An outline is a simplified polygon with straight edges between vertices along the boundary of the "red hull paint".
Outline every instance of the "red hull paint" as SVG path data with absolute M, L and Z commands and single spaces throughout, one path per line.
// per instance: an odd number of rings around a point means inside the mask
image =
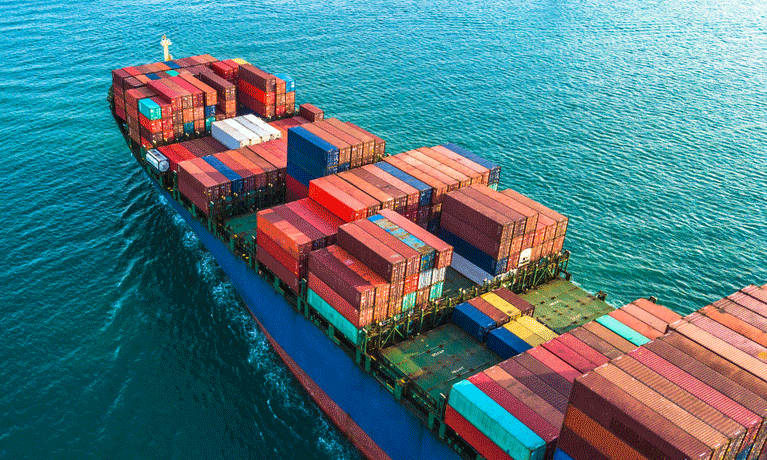
M 326 394 L 296 363 L 272 337 L 255 316 L 251 313 L 259 328 L 291 372 L 306 390 L 315 402 L 335 424 L 352 442 L 355 447 L 360 450 L 368 460 L 392 460 L 369 436 L 366 432 Z

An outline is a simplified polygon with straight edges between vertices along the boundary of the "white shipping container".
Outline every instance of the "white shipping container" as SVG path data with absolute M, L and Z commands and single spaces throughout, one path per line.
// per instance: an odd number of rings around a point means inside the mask
M 226 124 L 222 123 L 227 120 L 220 121 L 214 122 L 211 125 L 211 134 L 213 138 L 220 142 L 229 149 L 238 149 L 246 146 L 247 139 L 243 135 Z
M 492 281 L 494 277 L 480 268 L 473 264 L 456 253 L 454 253 L 452 258 L 451 267 L 475 283 L 480 285 L 487 281 Z
M 239 117 L 232 119 L 251 131 L 258 137 L 253 143 L 254 144 L 265 142 L 271 140 L 270 135 L 266 131 L 252 123 L 243 117 Z
M 440 269 L 434 269 L 432 277 L 432 284 L 435 284 L 441 282 L 445 280 L 446 271 L 446 267 L 444 267 Z
M 433 269 L 429 269 L 420 273 L 418 285 L 418 289 L 422 289 L 427 287 L 432 284 L 432 279 Z
M 247 114 L 242 117 L 249 121 L 255 125 L 261 127 L 264 131 L 270 135 L 270 140 L 278 139 L 282 137 L 282 133 L 276 128 L 270 125 L 262 119 L 252 114 Z
M 251 145 L 254 143 L 258 143 L 255 139 L 261 139 L 257 135 L 233 119 L 227 119 L 223 120 L 231 129 L 237 131 L 242 134 L 245 138 L 247 143 L 244 145 Z

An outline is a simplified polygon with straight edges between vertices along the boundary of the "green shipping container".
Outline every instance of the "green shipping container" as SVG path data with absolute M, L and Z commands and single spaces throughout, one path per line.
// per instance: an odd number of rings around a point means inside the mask
M 402 309 L 403 312 L 411 310 L 415 307 L 416 297 L 417 294 L 418 293 L 414 292 L 403 296 L 403 300 Z
M 505 452 L 509 454 L 514 460 L 543 460 L 546 449 L 546 443 L 530 429 L 469 381 L 465 380 L 453 385 L 449 397 L 448 404 Z
M 138 103 L 138 109 L 140 113 L 150 120 L 158 120 L 162 118 L 161 107 L 155 102 L 150 99 L 141 99 Z
M 350 322 L 345 318 L 316 293 L 310 289 L 308 289 L 307 299 L 309 304 L 316 310 L 332 325 L 354 344 L 357 345 L 359 341 L 359 330 Z
M 640 346 L 650 342 L 650 340 L 619 321 L 608 315 L 606 315 L 596 319 L 596 321 L 635 345 Z
M 205 119 L 205 130 L 210 132 L 212 123 L 216 121 L 216 119 L 214 115 L 213 117 L 209 117 Z
M 180 74 L 177 71 L 173 70 L 166 70 L 168 71 L 164 71 L 170 76 L 177 76 Z
M 440 282 L 433 285 L 432 286 L 430 291 L 429 300 L 435 300 L 441 298 L 444 284 L 444 282 Z

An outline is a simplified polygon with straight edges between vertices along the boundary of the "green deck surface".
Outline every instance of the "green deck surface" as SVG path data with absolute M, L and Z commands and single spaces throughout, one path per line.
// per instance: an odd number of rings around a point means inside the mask
M 562 278 L 558 278 L 520 295 L 526 300 L 535 306 L 534 317 L 540 320 L 551 329 L 560 334 L 591 321 L 608 313 L 614 309 L 613 307 L 566 280 Z
M 225 219 L 223 227 L 231 229 L 232 234 L 240 234 L 243 236 L 255 235 L 257 226 L 257 212 L 252 212 Z
M 451 297 L 459 294 L 461 289 L 470 289 L 477 285 L 476 284 L 451 267 L 447 267 L 443 289 L 443 297 Z
M 453 384 L 497 364 L 502 361 L 500 357 L 486 348 L 452 323 L 450 323 L 429 331 L 414 338 L 387 348 L 381 351 L 383 358 L 391 364 L 401 375 L 409 378 L 411 382 L 435 400 L 439 400 L 442 395 L 447 396 Z

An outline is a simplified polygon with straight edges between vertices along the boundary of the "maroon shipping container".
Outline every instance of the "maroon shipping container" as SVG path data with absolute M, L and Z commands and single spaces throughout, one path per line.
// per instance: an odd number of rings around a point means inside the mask
M 547 443 L 548 458 L 552 456 L 559 430 L 559 426 L 555 427 L 534 410 L 530 405 L 536 406 L 537 402 L 529 402 L 534 397 L 546 404 L 532 393 L 527 395 L 518 390 L 524 387 L 496 366 L 485 371 L 471 376 L 468 380 L 517 419 L 524 424 Z M 562 416 L 559 412 L 553 411 Z
M 444 197 L 442 210 L 442 220 L 448 215 L 452 215 L 464 222 L 474 225 L 475 231 L 480 232 L 486 235 L 491 239 L 498 242 L 506 240 L 510 240 L 513 235 L 514 231 L 515 222 L 508 217 L 502 214 L 496 210 L 477 201 L 465 194 L 463 190 L 459 190 L 449 194 Z M 457 236 L 462 238 L 461 234 Z
M 596 372 L 591 372 L 574 381 L 570 400 L 571 404 L 599 424 L 609 430 L 640 453 L 650 459 L 691 460 L 705 460 L 711 458 L 712 450 L 700 441 L 645 405 Z
M 643 383 L 710 426 L 732 441 L 725 457 L 726 459 L 734 459 L 740 451 L 747 432 L 746 428 L 711 405 L 641 363 L 630 356 L 623 356 L 611 362 L 625 372 Z
M 299 115 L 310 122 L 314 122 L 319 121 L 324 119 L 324 112 L 320 109 L 311 104 L 306 103 L 299 106 Z
M 637 348 L 637 346 L 595 321 L 592 321 L 582 326 L 582 327 L 621 351 L 622 353 L 627 353 Z
M 551 405 L 520 382 L 504 370 L 498 366 L 494 366 L 477 375 L 485 375 L 538 415 L 543 420 L 553 428 L 554 433 L 543 432 L 554 438 L 561 427 L 564 415 Z M 531 429 L 534 427 L 528 425 Z
M 311 289 L 356 327 L 361 328 L 371 323 L 373 319 L 373 308 L 360 311 L 356 309 L 331 288 L 327 285 L 310 270 L 307 277 L 307 286 Z
M 411 150 L 398 155 L 404 161 L 421 169 L 427 168 L 441 181 L 448 185 L 448 192 L 467 187 L 471 182 L 471 178 L 463 174 L 458 172 L 423 153 L 417 150 Z
M 559 341 L 574 351 L 578 354 L 592 363 L 596 366 L 600 366 L 609 362 L 609 359 L 598 351 L 589 346 L 570 333 L 568 332 L 558 337 Z
M 476 224 L 466 222 L 453 215 L 449 212 L 444 212 L 440 218 L 440 227 L 470 244 L 494 259 L 498 260 L 508 256 L 511 242 L 509 239 L 503 240 L 494 239 L 477 230 Z
M 437 204 L 441 203 L 444 196 L 447 191 L 447 184 L 434 177 L 428 170 L 426 167 L 427 172 L 410 164 L 398 156 L 385 157 L 383 160 L 398 169 L 414 177 L 432 188 L 432 195 L 431 204 Z
M 262 264 L 287 285 L 292 290 L 297 293 L 299 292 L 299 279 L 294 275 L 285 267 L 281 264 L 270 254 L 264 250 L 259 250 L 257 253 L 257 258 L 260 264 Z
M 365 171 L 404 192 L 407 196 L 407 201 L 406 210 L 410 211 L 418 209 L 419 201 L 419 191 L 408 184 L 393 176 L 374 165 L 366 165 L 359 168 Z
M 548 367 L 572 383 L 576 378 L 583 374 L 582 372 L 572 366 L 547 349 L 541 346 L 538 346 L 526 351 L 526 352 L 540 361 Z
M 374 304 L 376 308 L 383 307 L 384 315 L 390 298 L 391 286 L 382 278 L 374 272 L 366 265 L 338 246 L 333 245 L 328 247 L 328 251 L 335 257 L 376 288 L 375 299 Z
M 270 163 L 252 150 L 245 148 L 236 149 L 236 151 L 264 171 L 267 186 L 276 186 L 278 183 L 278 175 L 279 175 L 277 167 Z
M 679 321 L 669 326 L 674 330 L 708 349 L 758 377 L 764 381 L 767 381 L 767 365 L 755 357 L 728 342 L 731 340 L 736 341 L 740 336 L 733 332 L 729 334 L 727 339 L 723 339 L 693 324 L 683 321 Z
M 534 306 L 529 302 L 505 288 L 500 288 L 493 291 L 492 292 L 500 297 L 507 302 L 519 309 L 522 314 L 528 316 L 532 316 L 534 312 Z
M 677 314 L 666 307 L 662 306 L 643 298 L 641 298 L 634 301 L 633 304 L 639 307 L 647 312 L 669 324 L 681 319 L 681 315 Z
M 312 250 L 319 249 L 325 247 L 326 235 L 316 228 L 285 205 L 281 205 L 271 208 L 274 212 L 302 233 L 312 241 Z
M 338 245 L 360 260 L 364 260 L 367 265 L 386 280 L 393 283 L 400 280 L 404 279 L 406 267 L 406 259 L 384 244 L 373 238 L 366 232 L 354 224 L 348 224 L 339 227 L 337 237 Z
M 325 120 L 314 122 L 315 126 L 340 139 L 349 144 L 351 148 L 349 160 L 352 164 L 352 167 L 359 166 L 363 155 L 364 147 L 363 141 L 347 130 L 342 129 Z M 360 160 L 355 163 L 355 159 Z
M 511 189 L 507 189 L 499 192 L 537 211 L 541 214 L 544 215 L 557 222 L 557 229 L 554 237 L 563 237 L 566 232 L 568 222 L 568 218 L 557 212 L 552 210 L 545 206 Z
M 267 184 L 267 174 L 265 170 L 244 156 L 238 150 L 229 150 L 225 152 L 232 159 L 245 166 L 252 172 L 254 180 L 254 189 L 257 190 L 264 188 Z
M 464 194 L 506 216 L 514 222 L 514 230 L 511 237 L 526 235 L 529 239 L 529 246 L 532 246 L 536 226 L 532 226 L 532 230 L 528 233 L 525 229 L 529 226 L 527 217 L 502 203 L 503 195 L 483 185 L 478 185 L 462 190 Z
M 762 425 L 762 420 L 767 414 L 767 401 L 756 395 L 767 394 L 767 384 L 742 370 L 722 358 L 711 353 L 706 349 L 676 333 L 673 332 L 661 339 L 644 345 L 647 349 L 706 384 L 735 401 L 738 405 L 717 406 L 725 413 L 749 430 L 743 445 L 761 441 L 762 445 L 767 434 L 767 427 Z
M 487 183 L 485 180 L 483 183 L 483 173 L 476 170 L 455 160 L 432 148 L 423 147 L 416 150 L 441 163 L 462 174 L 470 179 L 469 185 Z
M 767 348 L 766 348 L 735 331 L 721 324 L 706 316 L 696 312 L 685 317 L 685 321 L 694 324 L 704 330 L 734 346 L 751 356 L 758 359 L 763 362 L 767 359 Z
M 501 193 L 491 189 L 485 185 L 472 185 L 471 188 L 498 202 L 500 204 L 514 212 L 514 215 L 519 215 L 524 216 L 525 220 L 524 234 L 533 233 L 537 231 L 538 225 L 538 217 L 539 213 L 531 208 Z M 540 238 L 542 243 L 544 235 L 543 231 Z
M 346 171 L 338 174 L 339 177 L 364 193 L 378 201 L 380 204 L 381 209 L 394 209 L 394 197 L 393 197 L 375 186 L 364 180 L 354 173 L 354 170 L 350 171 Z
M 597 368 L 594 372 L 601 375 L 663 417 L 697 439 L 708 447 L 712 452 L 712 460 L 722 460 L 729 446 L 729 440 L 715 430 L 670 401 L 662 397 L 658 393 L 632 377 L 614 365 L 608 365 Z
M 705 315 L 709 318 L 745 337 L 763 346 L 767 346 L 767 333 L 756 327 L 737 317 L 721 311 L 717 309 L 714 306 L 710 305 L 699 310 L 698 313 Z
M 625 354 L 612 345 L 595 335 L 591 332 L 584 328 L 579 327 L 570 331 L 570 333 L 581 341 L 608 358 L 614 359 Z
M 510 316 L 480 297 L 475 297 L 467 302 L 495 321 L 496 327 L 502 326 L 510 321 Z
M 210 177 L 189 161 L 184 161 L 178 164 L 178 183 L 179 191 L 187 198 L 201 211 L 206 215 L 210 215 L 209 202 L 217 200 L 220 187 L 220 182 Z
M 542 347 L 554 354 L 562 360 L 576 369 L 581 373 L 585 373 L 595 368 L 596 364 L 591 362 L 564 344 L 558 337 L 543 344 Z
M 393 198 L 393 203 L 392 210 L 396 212 L 405 212 L 407 209 L 408 201 L 408 197 L 407 193 L 388 183 L 383 179 L 372 174 L 368 171 L 362 168 L 356 168 L 349 171 L 361 180 L 362 180 L 372 185 Z
M 527 353 L 522 353 L 513 358 L 514 361 L 522 365 L 541 380 L 559 393 L 566 402 L 571 390 L 572 382 L 550 368 L 533 356 Z M 501 362 L 500 366 L 509 372 L 512 370 L 507 369 L 509 360 Z M 561 407 L 554 404 L 555 398 L 549 402 L 556 407 Z M 564 412 L 564 408 L 561 410 Z
M 252 85 L 263 92 L 274 92 L 276 89 L 276 77 L 261 70 L 256 67 L 249 64 L 239 66 L 239 78 L 244 81 Z
M 642 335 L 651 340 L 655 339 L 663 335 L 661 332 L 656 330 L 622 310 L 618 309 L 610 312 L 609 315 L 620 322 Z
M 764 317 L 740 305 L 725 298 L 713 303 L 711 306 L 716 308 L 717 310 L 735 317 L 762 331 L 767 332 L 767 318 Z
M 378 241 L 384 244 L 393 250 L 407 261 L 405 276 L 406 294 L 417 289 L 421 254 L 417 251 L 374 223 L 364 219 L 355 223 L 363 230 Z
M 375 287 L 331 254 L 326 247 L 312 252 L 309 257 L 309 270 L 340 295 L 356 309 L 361 310 L 372 309 L 375 299 Z
M 488 184 L 490 171 L 489 169 L 470 160 L 453 151 L 442 146 L 435 146 L 430 149 L 441 154 L 477 172 L 482 178 L 481 183 Z
M 379 214 L 409 233 L 422 241 L 434 249 L 437 253 L 436 255 L 434 268 L 438 269 L 445 268 L 451 265 L 453 252 L 453 247 L 407 219 L 401 215 L 395 212 L 387 210 L 382 210 Z
M 221 152 L 211 156 L 222 162 L 226 166 L 228 167 L 242 178 L 242 193 L 247 193 L 255 190 L 255 173 L 233 159 L 225 152 Z
M 523 362 L 535 359 L 524 353 L 502 362 L 498 366 L 518 381 L 527 388 L 531 390 L 555 409 L 563 416 L 567 408 L 567 398 L 541 379 L 522 364 Z M 526 359 L 519 360 L 523 355 Z

